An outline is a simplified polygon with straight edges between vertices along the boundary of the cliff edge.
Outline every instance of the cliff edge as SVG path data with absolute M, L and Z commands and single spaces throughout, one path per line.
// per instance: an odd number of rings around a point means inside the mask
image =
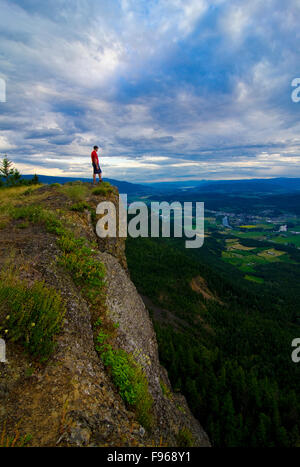
M 0 436 L 2 445 L 61 446 L 209 446 L 208 437 L 197 420 L 193 417 L 183 396 L 173 392 L 165 369 L 160 366 L 155 332 L 144 304 L 129 276 L 126 266 L 124 238 L 99 239 L 95 233 L 97 218 L 95 208 L 101 200 L 111 200 L 118 208 L 118 194 L 115 188 L 107 185 L 94 189 L 88 184 L 75 183 L 62 186 L 21 187 L 2 190 L 0 196 L 0 271 L 1 275 L 0 298 L 0 336 L 6 343 L 6 363 L 0 363 Z

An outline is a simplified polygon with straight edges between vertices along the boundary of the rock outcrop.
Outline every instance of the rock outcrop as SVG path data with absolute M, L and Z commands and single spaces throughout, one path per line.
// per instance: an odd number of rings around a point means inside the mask
M 129 276 L 126 266 L 124 239 L 110 239 L 108 244 L 105 240 L 97 239 L 89 210 L 78 212 L 69 211 L 72 201 L 56 187 L 42 187 L 34 192 L 32 203 L 37 202 L 45 208 L 67 212 L 76 234 L 98 244 L 99 249 L 95 253 L 106 269 L 106 307 L 110 319 L 118 325 L 116 344 L 131 355 L 144 370 L 154 402 L 153 408 L 155 422 L 151 431 L 147 432 L 136 420 L 134 412 L 128 409 L 115 387 L 108 372 L 95 349 L 90 306 L 68 273 L 56 262 L 61 253 L 57 245 L 56 236 L 40 225 L 29 224 L 20 228 L 20 221 L 10 220 L 0 232 L 0 266 L 3 271 L 11 260 L 19 272 L 20 278 L 28 283 L 40 280 L 59 291 L 66 304 L 66 313 L 63 329 L 58 338 L 54 354 L 46 364 L 40 364 L 27 354 L 21 346 L 7 341 L 7 364 L 0 363 L 0 428 L 8 434 L 4 436 L 31 435 L 31 446 L 148 446 L 162 444 L 168 446 L 178 446 L 180 432 L 185 429 L 191 433 L 195 446 L 209 446 L 208 438 L 198 421 L 193 417 L 183 396 L 173 393 L 166 370 L 160 366 L 156 338 L 151 320 L 143 302 Z M 102 198 L 91 195 L 89 190 L 86 201 L 94 208 Z M 115 191 L 105 196 L 117 203 L 118 197 Z

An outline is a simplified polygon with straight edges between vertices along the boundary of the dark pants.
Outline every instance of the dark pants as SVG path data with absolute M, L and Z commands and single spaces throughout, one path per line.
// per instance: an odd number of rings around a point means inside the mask
M 93 166 L 94 174 L 101 174 L 102 172 L 101 168 L 97 164 L 93 162 L 92 164 Z

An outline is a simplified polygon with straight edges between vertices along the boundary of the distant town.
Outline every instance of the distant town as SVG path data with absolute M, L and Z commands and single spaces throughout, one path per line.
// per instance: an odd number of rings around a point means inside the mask
M 238 232 L 255 239 L 273 241 L 280 244 L 293 246 L 299 249 L 300 247 L 300 219 L 295 215 L 291 214 L 275 216 L 271 214 L 269 210 L 262 211 L 261 215 L 245 214 L 223 211 L 225 210 L 212 210 L 206 209 L 207 226 L 213 226 L 221 231 L 225 229 L 231 230 L 233 235 Z

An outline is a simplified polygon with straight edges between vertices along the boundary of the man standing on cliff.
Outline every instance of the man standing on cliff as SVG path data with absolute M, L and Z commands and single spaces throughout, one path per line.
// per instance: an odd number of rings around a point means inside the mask
M 96 182 L 96 176 L 98 173 L 99 179 L 99 183 L 102 182 L 102 171 L 99 164 L 98 154 L 97 154 L 99 149 L 98 146 L 94 146 L 94 149 L 92 153 L 91 154 L 92 163 L 93 167 L 93 183 L 95 186 Z

